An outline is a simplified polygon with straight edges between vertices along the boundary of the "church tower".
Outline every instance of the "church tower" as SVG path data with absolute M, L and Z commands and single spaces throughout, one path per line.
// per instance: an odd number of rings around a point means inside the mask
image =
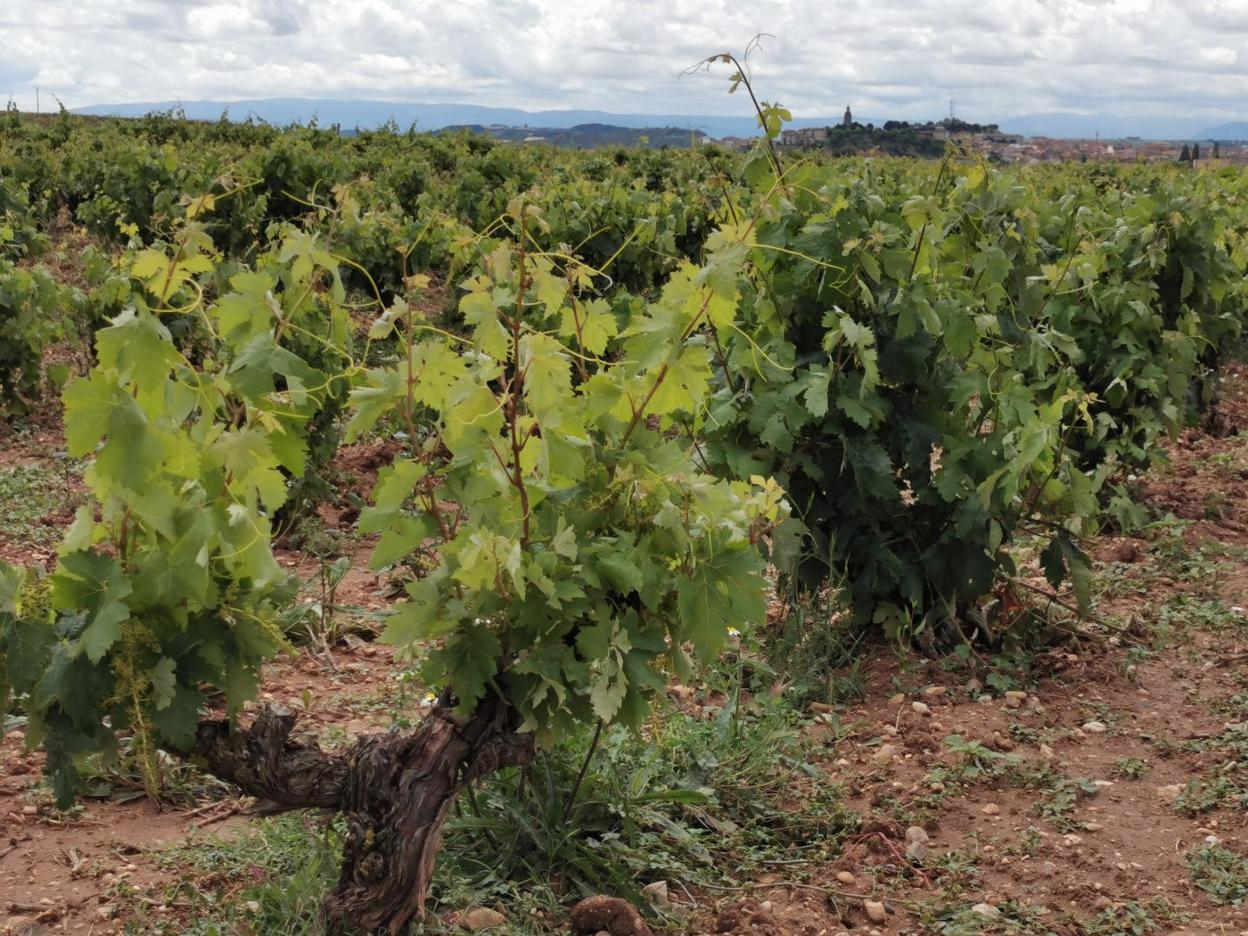
M 842 125 L 847 128 L 851 127 L 853 123 L 853 116 L 850 107 L 847 105 L 843 118 Z

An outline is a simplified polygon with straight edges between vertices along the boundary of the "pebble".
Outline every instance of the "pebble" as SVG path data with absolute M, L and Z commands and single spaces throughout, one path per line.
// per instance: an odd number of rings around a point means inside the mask
M 904 693 L 897 693 L 888 700 L 887 704 L 890 706 L 898 706 L 904 703 L 905 699 Z
M 1001 810 L 999 805 L 990 803 L 982 807 L 981 811 L 984 815 L 991 816 L 999 815 Z
M 847 871 L 839 871 L 835 876 L 837 881 L 842 884 L 849 886 L 853 886 L 857 883 L 855 875 Z
M 1024 703 L 1027 699 L 1029 695 L 1024 691 L 1013 690 L 1004 692 L 1005 707 L 1013 709 L 1021 708 Z
M 1082 730 L 1091 734 L 1100 734 L 1106 732 L 1107 726 L 1102 722 L 1094 720 L 1086 722 L 1082 726 Z
M 912 825 L 905 830 L 905 838 L 907 842 L 927 844 L 930 840 L 928 835 L 922 827 L 916 825 Z
M 999 909 L 988 903 L 978 903 L 972 907 L 972 912 L 987 919 L 995 919 L 999 917 L 1001 912 Z
M 31 805 L 26 805 L 22 807 L 21 813 L 25 816 L 33 816 L 38 815 L 38 807 Z
M 867 899 L 863 903 L 863 907 L 870 921 L 878 923 L 885 922 L 887 913 L 885 906 L 882 902 Z
M 947 688 L 944 686 L 928 686 L 922 690 L 922 695 L 928 698 L 943 698 L 947 693 Z
M 879 748 L 872 756 L 872 760 L 877 764 L 882 765 L 889 765 L 897 754 L 897 750 L 895 746 L 890 744 L 882 744 Z
M 471 931 L 482 931 L 507 925 L 507 919 L 505 915 L 495 910 L 488 908 L 473 908 L 464 913 L 462 920 L 463 925 Z
M 931 708 L 925 703 L 916 701 L 912 703 L 912 711 L 921 716 L 931 716 Z
M 1182 793 L 1184 788 L 1182 784 L 1172 784 L 1170 785 L 1161 786 L 1156 789 L 1156 794 L 1159 798 L 1167 800 L 1172 800 L 1178 797 Z
M 660 880 L 647 885 L 643 889 L 643 893 L 650 904 L 656 908 L 666 908 L 670 904 L 668 888 L 668 884 L 666 880 Z

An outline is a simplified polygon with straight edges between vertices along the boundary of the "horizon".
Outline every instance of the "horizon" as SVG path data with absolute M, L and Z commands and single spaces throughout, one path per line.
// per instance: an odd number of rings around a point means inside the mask
M 25 110 L 42 109 L 54 96 L 69 108 L 203 101 L 238 102 L 268 99 L 371 101 L 395 105 L 442 104 L 528 110 L 593 110 L 624 114 L 741 117 L 741 101 L 726 95 L 729 67 L 715 64 L 706 75 L 689 67 L 722 50 L 737 53 L 762 27 L 771 33 L 748 60 L 761 97 L 786 105 L 800 119 L 825 119 L 851 105 L 856 113 L 906 121 L 940 120 L 953 100 L 960 119 L 989 124 L 1052 114 L 1141 122 L 1182 120 L 1207 128 L 1248 119 L 1243 103 L 1248 96 L 1248 5 L 1234 0 L 1022 0 L 918 0 L 836 0 L 830 8 L 802 0 L 769 9 L 767 17 L 724 3 L 568 3 L 564 0 L 467 0 L 432 17 L 413 0 L 375 0 L 345 9 L 330 0 L 201 2 L 197 0 L 47 0 L 0 13 L 10 56 L 0 67 L 0 90 Z M 835 17 L 835 34 L 825 36 L 810 25 Z
M 628 113 L 589 108 L 526 109 L 444 101 L 423 102 L 377 99 L 299 97 L 294 95 L 228 100 L 169 100 L 92 104 L 71 110 L 84 115 L 134 117 L 181 107 L 192 120 L 214 120 L 224 116 L 236 122 L 253 118 L 277 125 L 320 123 L 352 129 L 372 129 L 391 121 L 431 132 L 458 126 L 564 129 L 596 123 L 633 129 L 654 128 L 700 131 L 714 138 L 757 135 L 754 117 L 747 114 L 698 114 Z M 1117 140 L 1135 138 L 1158 140 L 1248 139 L 1248 122 L 1234 120 L 1198 128 L 1199 121 L 1189 118 L 1183 128 L 1173 119 L 1155 115 L 1127 118 L 1117 115 L 1064 112 L 976 120 L 957 115 L 956 119 L 967 123 L 1001 127 L 1002 132 L 1038 137 Z M 907 118 L 855 114 L 856 123 L 881 125 L 893 119 L 914 124 L 942 124 L 950 115 Z M 795 115 L 788 126 L 803 127 L 840 124 L 841 115 Z M 552 120 L 549 124 L 522 122 L 523 117 Z M 1148 129 L 1150 125 L 1164 125 L 1174 133 Z M 1069 129 L 1072 121 L 1080 123 L 1079 133 Z M 1048 122 L 1055 125 L 1042 130 L 1034 125 Z M 334 109 L 363 111 L 353 116 Z M 332 115 L 323 118 L 320 110 L 329 107 Z M 1224 135 L 1226 129 L 1235 131 L 1234 135 Z

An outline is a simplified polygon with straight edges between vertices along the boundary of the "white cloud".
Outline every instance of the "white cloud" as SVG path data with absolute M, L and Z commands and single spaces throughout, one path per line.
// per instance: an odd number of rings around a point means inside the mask
M 681 69 L 714 52 L 739 49 L 759 30 L 773 34 L 752 63 L 762 97 L 783 102 L 799 114 L 838 114 L 848 101 L 863 116 L 914 118 L 942 114 L 952 96 L 966 118 L 993 119 L 1040 110 L 1094 110 L 1228 119 L 1242 116 L 1248 94 L 1248 56 L 1238 38 L 1248 31 L 1248 0 L 755 0 L 749 5 L 721 0 L 93 0 L 41 0 L 0 5 L 0 37 L 8 60 L 0 65 L 0 93 L 30 107 L 36 83 L 74 107 L 95 103 L 295 96 L 441 101 L 527 107 L 578 107 L 661 113 L 741 113 L 742 101 L 725 96 L 725 70 L 679 79 Z

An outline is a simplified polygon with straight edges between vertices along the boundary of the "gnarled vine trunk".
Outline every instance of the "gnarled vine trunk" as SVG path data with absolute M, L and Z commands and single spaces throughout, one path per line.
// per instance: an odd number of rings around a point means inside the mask
M 291 739 L 296 716 L 282 708 L 266 708 L 249 728 L 232 730 L 225 721 L 204 722 L 199 726 L 196 749 L 213 774 L 266 801 L 265 810 L 272 812 L 303 808 L 324 808 L 344 813 L 348 829 L 340 880 L 323 905 L 328 930 L 332 933 L 385 931 L 393 936 L 404 931 L 410 921 L 422 913 L 449 809 L 465 785 L 502 767 L 526 764 L 534 757 L 533 737 L 515 733 L 515 715 L 505 701 L 490 695 L 467 717 L 456 717 L 444 699 L 412 732 L 361 737 L 344 755 L 326 754 L 314 743 Z

